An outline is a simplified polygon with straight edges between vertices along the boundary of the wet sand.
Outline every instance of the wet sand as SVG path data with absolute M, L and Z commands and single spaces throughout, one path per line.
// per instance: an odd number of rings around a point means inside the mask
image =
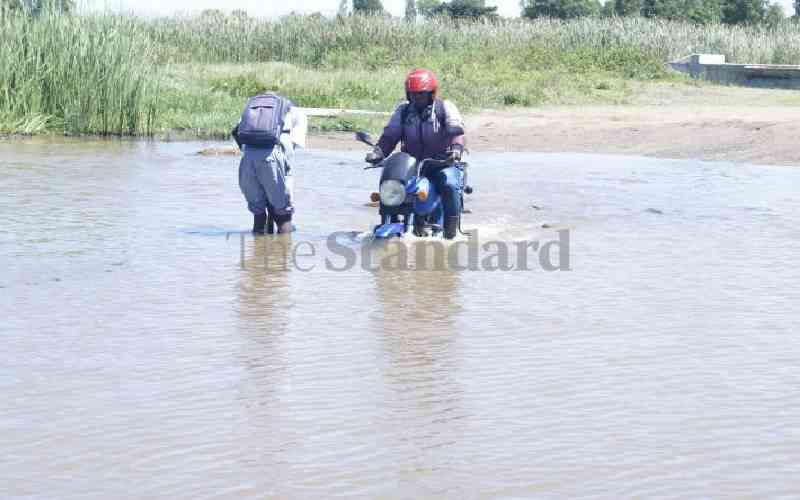
M 729 161 L 771 165 L 800 165 L 800 92 L 786 90 L 751 89 L 705 85 L 668 84 L 647 86 L 633 101 L 619 105 L 592 105 L 486 110 L 467 116 L 468 146 L 472 152 L 555 152 L 625 154 L 665 158 Z M 327 133 L 310 137 L 310 147 L 343 150 L 364 149 L 348 133 Z

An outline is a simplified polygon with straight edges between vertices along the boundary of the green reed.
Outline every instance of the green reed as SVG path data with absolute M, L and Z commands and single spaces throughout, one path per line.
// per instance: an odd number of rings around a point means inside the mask
M 34 132 L 41 129 L 62 130 L 67 133 L 128 134 L 150 133 L 155 120 L 158 103 L 158 84 L 155 47 L 139 21 L 122 17 L 94 17 L 45 15 L 35 18 L 23 15 L 11 15 L 0 20 L 0 124 L 9 131 Z
M 789 20 L 773 29 L 704 25 L 636 18 L 586 18 L 566 22 L 551 20 L 456 23 L 440 20 L 413 23 L 378 17 L 325 18 L 318 16 L 292 16 L 272 20 L 229 15 L 144 19 L 127 16 L 41 16 L 6 15 L 0 19 L 0 131 L 30 133 L 46 130 L 70 133 L 143 134 L 179 129 L 200 135 L 225 131 L 247 94 L 266 89 L 285 91 L 302 106 L 351 107 L 387 110 L 403 95 L 400 86 L 403 74 L 414 66 L 428 66 L 439 74 L 449 96 L 466 109 L 494 106 L 582 102 L 623 102 L 628 80 L 646 81 L 667 78 L 664 62 L 693 52 L 722 53 L 732 62 L 800 64 L 800 28 Z

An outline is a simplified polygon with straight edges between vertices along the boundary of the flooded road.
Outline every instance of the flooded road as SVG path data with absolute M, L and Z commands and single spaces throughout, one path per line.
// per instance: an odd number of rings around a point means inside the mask
M 0 141 L 0 309 L 3 346 L 0 359 L 0 498 L 459 498 L 796 497 L 800 495 L 800 344 L 797 340 L 800 296 L 800 169 L 567 154 L 475 154 L 471 159 L 470 180 L 475 189 L 463 227 L 478 230 L 478 240 L 508 243 L 510 262 L 518 262 L 519 242 L 550 242 L 569 231 L 569 270 L 547 271 L 532 251 L 529 270 L 494 271 L 481 260 L 477 271 L 366 269 L 360 263 L 338 272 L 345 259 L 329 250 L 328 235 L 340 231 L 340 247 L 370 254 L 387 251 L 362 237 L 376 221 L 376 209 L 364 206 L 379 174 L 362 170 L 361 153 L 303 151 L 296 167 L 297 230 L 289 240 L 247 235 L 251 222 L 237 185 L 238 158 L 194 156 L 205 144 Z M 297 266 L 290 253 L 307 254 Z

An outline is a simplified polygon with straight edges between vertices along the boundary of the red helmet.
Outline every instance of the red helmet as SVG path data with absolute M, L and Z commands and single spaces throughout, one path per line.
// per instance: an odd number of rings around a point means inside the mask
M 409 73 L 405 82 L 405 89 L 407 93 L 412 92 L 430 92 L 435 96 L 438 89 L 438 82 L 433 72 L 427 69 L 422 68 L 418 68 Z

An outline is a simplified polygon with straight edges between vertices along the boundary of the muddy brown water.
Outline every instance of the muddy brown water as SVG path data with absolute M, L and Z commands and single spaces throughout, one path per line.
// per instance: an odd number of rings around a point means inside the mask
M 511 263 L 519 257 L 518 242 L 553 241 L 568 230 L 570 270 L 545 271 L 532 251 L 529 270 L 453 269 L 422 270 L 425 258 L 410 257 L 417 270 L 363 269 L 360 255 L 386 256 L 387 250 L 363 237 L 375 220 L 375 209 L 365 206 L 378 174 L 362 170 L 361 153 L 315 151 L 301 152 L 296 169 L 297 230 L 289 240 L 247 235 L 250 222 L 236 184 L 237 158 L 194 156 L 206 143 L 0 141 L 0 339 L 0 498 L 520 498 L 589 497 L 604 498 L 795 497 L 800 496 L 799 325 L 800 171 L 791 168 L 568 154 L 476 154 L 471 158 L 470 179 L 476 190 L 463 226 L 478 230 L 480 242 L 505 242 Z M 328 270 L 325 259 L 342 268 L 344 248 L 359 256 L 353 269 Z M 332 232 L 341 232 L 336 254 L 325 243 Z M 294 264 L 282 252 L 311 253 Z

